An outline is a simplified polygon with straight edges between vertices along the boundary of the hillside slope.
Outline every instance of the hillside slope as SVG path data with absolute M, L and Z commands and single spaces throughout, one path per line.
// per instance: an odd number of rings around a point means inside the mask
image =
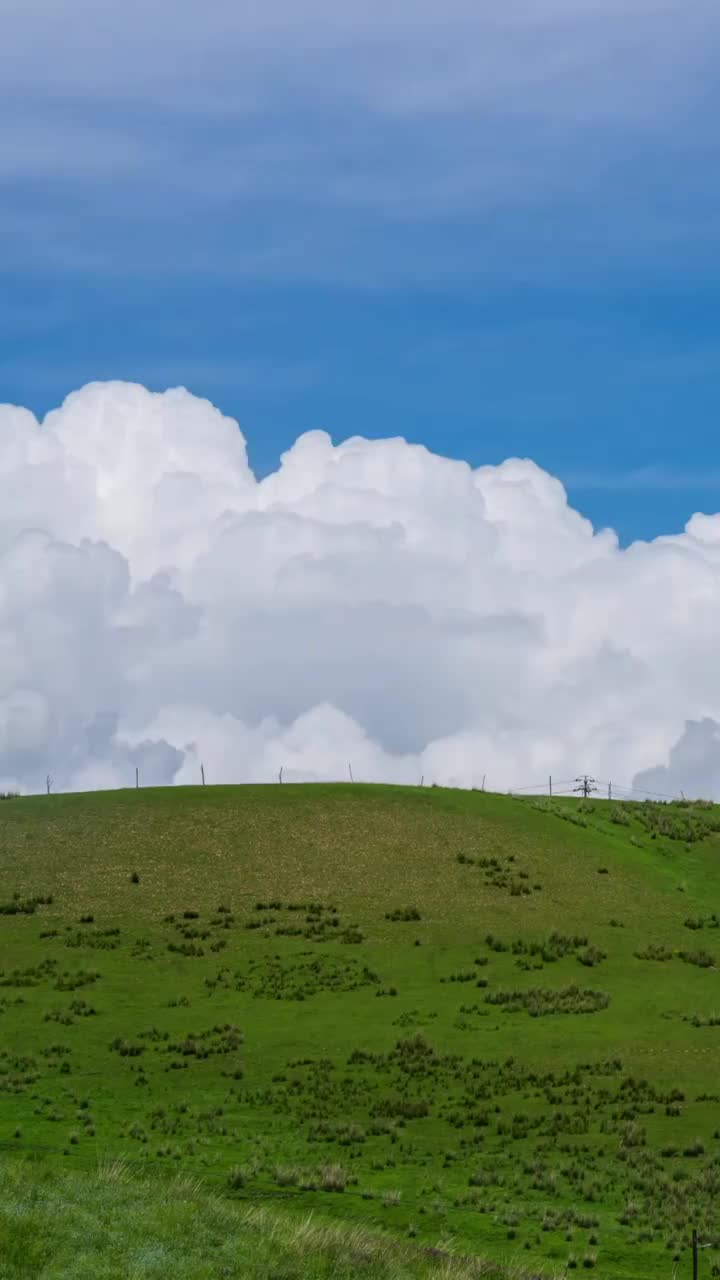
M 29 798 L 0 804 L 0 1149 L 82 1169 L 119 1154 L 160 1177 L 188 1171 L 235 1196 L 282 1200 L 288 1207 L 361 1221 L 431 1245 L 451 1235 L 469 1251 L 553 1269 L 567 1264 L 618 1276 L 661 1274 L 683 1255 L 693 1224 L 705 1234 L 707 1274 L 719 1261 L 713 1208 L 720 1179 L 717 983 L 720 813 L 713 808 L 532 801 L 476 793 L 347 785 L 182 789 Z

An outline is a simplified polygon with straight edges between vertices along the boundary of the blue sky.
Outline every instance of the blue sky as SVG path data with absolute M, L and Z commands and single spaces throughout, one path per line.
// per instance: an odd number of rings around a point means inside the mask
M 264 474 L 301 431 L 322 426 L 335 437 L 401 435 L 477 465 L 527 455 L 564 480 L 572 501 L 598 525 L 615 527 L 624 541 L 677 531 L 694 511 L 720 510 L 720 173 L 717 128 L 720 13 L 709 1 L 577 0 L 370 3 L 278 0 L 271 6 L 156 0 L 148 13 L 134 0 L 122 6 L 78 0 L 5 0 L 0 55 L 0 397 L 43 413 L 90 379 L 131 379 L 156 389 L 183 383 L 240 420 L 255 469 Z

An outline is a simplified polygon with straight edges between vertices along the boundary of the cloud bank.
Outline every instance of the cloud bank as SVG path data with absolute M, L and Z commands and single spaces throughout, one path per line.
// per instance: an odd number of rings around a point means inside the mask
M 42 790 L 49 772 L 57 790 L 129 786 L 138 767 L 143 784 L 197 783 L 202 762 L 210 782 L 293 780 L 347 778 L 418 782 L 506 789 L 583 772 L 664 792 L 720 796 L 720 679 L 717 662 L 720 603 L 720 515 L 694 515 L 682 533 L 621 549 L 611 530 L 598 531 L 569 505 L 561 483 L 526 459 L 475 469 L 399 439 L 333 441 L 322 431 L 302 435 L 268 478 L 254 478 L 239 425 L 182 388 L 157 395 L 131 383 L 86 385 L 40 423 L 26 409 L 0 406 L 0 789 Z

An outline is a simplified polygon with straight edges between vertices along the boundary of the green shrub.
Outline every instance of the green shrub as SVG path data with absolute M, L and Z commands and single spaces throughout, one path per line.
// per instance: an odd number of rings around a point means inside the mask
M 670 949 L 662 945 L 650 943 L 647 947 L 634 953 L 636 958 L 664 962 L 672 959 L 673 953 Z
M 714 968 L 716 965 L 716 959 L 712 954 L 702 948 L 695 951 L 687 951 L 683 950 L 679 952 L 680 958 L 687 963 L 702 968 Z
M 502 1007 L 506 1012 L 527 1011 L 532 1017 L 547 1016 L 555 1013 L 566 1014 L 579 1014 L 592 1013 L 607 1008 L 610 1000 L 606 992 L 582 989 L 573 984 L 564 988 L 558 989 L 502 990 L 489 993 L 485 998 L 486 1003 Z

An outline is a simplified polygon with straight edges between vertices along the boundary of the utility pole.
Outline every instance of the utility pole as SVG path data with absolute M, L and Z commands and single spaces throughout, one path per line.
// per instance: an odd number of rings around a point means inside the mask
M 612 785 L 610 781 L 608 784 L 608 800 L 611 801 L 612 799 Z
M 283 780 L 283 766 L 280 767 L 278 778 L 279 776 L 279 783 L 282 784 Z
M 139 789 L 139 769 L 136 765 L 135 773 L 136 789 Z
M 204 786 L 206 785 L 205 780 L 205 775 L 204 764 L 201 764 L 201 775 L 202 785 Z
M 578 785 L 573 788 L 573 792 L 582 793 L 583 799 L 587 799 L 590 793 L 598 790 L 594 778 L 585 775 L 574 780 Z
M 693 1228 L 692 1237 L 693 1267 L 693 1280 L 698 1280 L 698 1239 L 697 1230 Z
M 351 763 L 349 763 L 348 766 L 350 781 L 354 783 L 354 779 L 352 769 Z
M 552 790 L 552 776 L 550 776 L 549 779 L 549 795 L 551 798 L 553 793 Z
M 50 794 L 53 783 L 53 780 L 50 774 L 46 775 L 46 786 L 48 797 Z

